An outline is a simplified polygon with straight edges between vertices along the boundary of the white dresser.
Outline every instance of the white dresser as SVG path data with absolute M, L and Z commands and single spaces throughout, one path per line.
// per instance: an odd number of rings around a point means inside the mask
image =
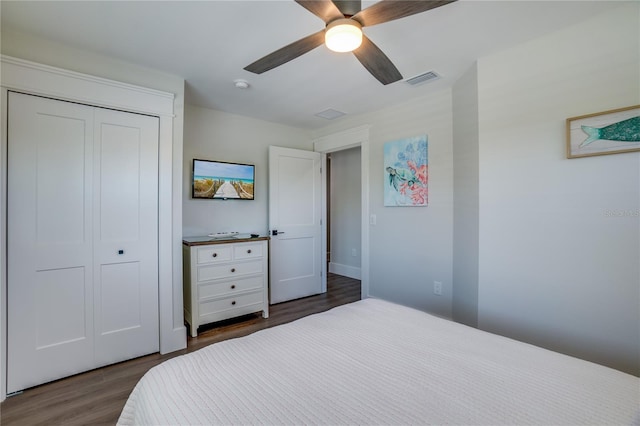
M 184 317 L 189 324 L 192 337 L 196 337 L 200 325 L 261 311 L 264 318 L 268 318 L 268 245 L 269 237 L 220 239 L 212 239 L 208 237 L 191 237 L 183 239 L 183 266 L 184 276 L 183 285 L 184 307 Z

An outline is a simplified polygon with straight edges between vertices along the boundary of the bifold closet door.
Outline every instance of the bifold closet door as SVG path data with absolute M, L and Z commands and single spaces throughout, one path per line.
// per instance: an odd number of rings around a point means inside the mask
M 8 251 L 8 294 L 7 391 L 12 392 L 107 364 L 158 350 L 157 269 L 157 152 L 158 130 L 157 118 L 124 113 L 22 94 L 8 93 Z
M 93 200 L 94 270 L 95 355 L 96 367 L 159 351 L 158 277 L 158 118 L 96 108 L 94 130 L 94 164 L 93 168 L 94 194 Z

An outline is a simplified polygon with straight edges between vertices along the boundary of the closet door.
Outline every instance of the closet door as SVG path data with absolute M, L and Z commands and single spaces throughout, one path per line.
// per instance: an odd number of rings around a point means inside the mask
M 93 180 L 93 109 L 75 104 L 13 93 L 9 93 L 8 140 L 8 236 L 8 345 L 7 392 L 12 392 L 92 368 L 94 364 L 93 265 L 93 206 L 92 202 Z
M 158 311 L 158 118 L 97 108 L 10 92 L 8 130 L 8 393 L 101 366 L 157 351 L 159 346 Z
M 96 108 L 95 114 L 94 148 L 96 152 L 94 166 L 94 232 L 95 256 L 94 278 L 96 366 L 112 363 L 159 351 L 158 284 L 158 135 L 159 118 Z

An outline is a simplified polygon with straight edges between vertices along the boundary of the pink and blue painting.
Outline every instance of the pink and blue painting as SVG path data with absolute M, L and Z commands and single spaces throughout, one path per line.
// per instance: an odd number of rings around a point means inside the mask
M 427 134 L 384 143 L 384 206 L 427 206 L 428 202 L 428 147 Z

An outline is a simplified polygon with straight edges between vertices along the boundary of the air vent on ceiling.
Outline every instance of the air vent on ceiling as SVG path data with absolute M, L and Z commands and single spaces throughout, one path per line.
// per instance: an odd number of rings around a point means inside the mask
M 326 110 L 325 110 L 316 114 L 315 115 L 319 117 L 324 118 L 328 120 L 332 120 L 339 117 L 346 115 L 347 114 L 342 112 L 331 108 Z
M 434 71 L 429 71 L 422 74 L 413 77 L 406 80 L 406 84 L 407 83 L 411 85 L 417 85 L 428 81 L 432 81 L 441 77 Z

